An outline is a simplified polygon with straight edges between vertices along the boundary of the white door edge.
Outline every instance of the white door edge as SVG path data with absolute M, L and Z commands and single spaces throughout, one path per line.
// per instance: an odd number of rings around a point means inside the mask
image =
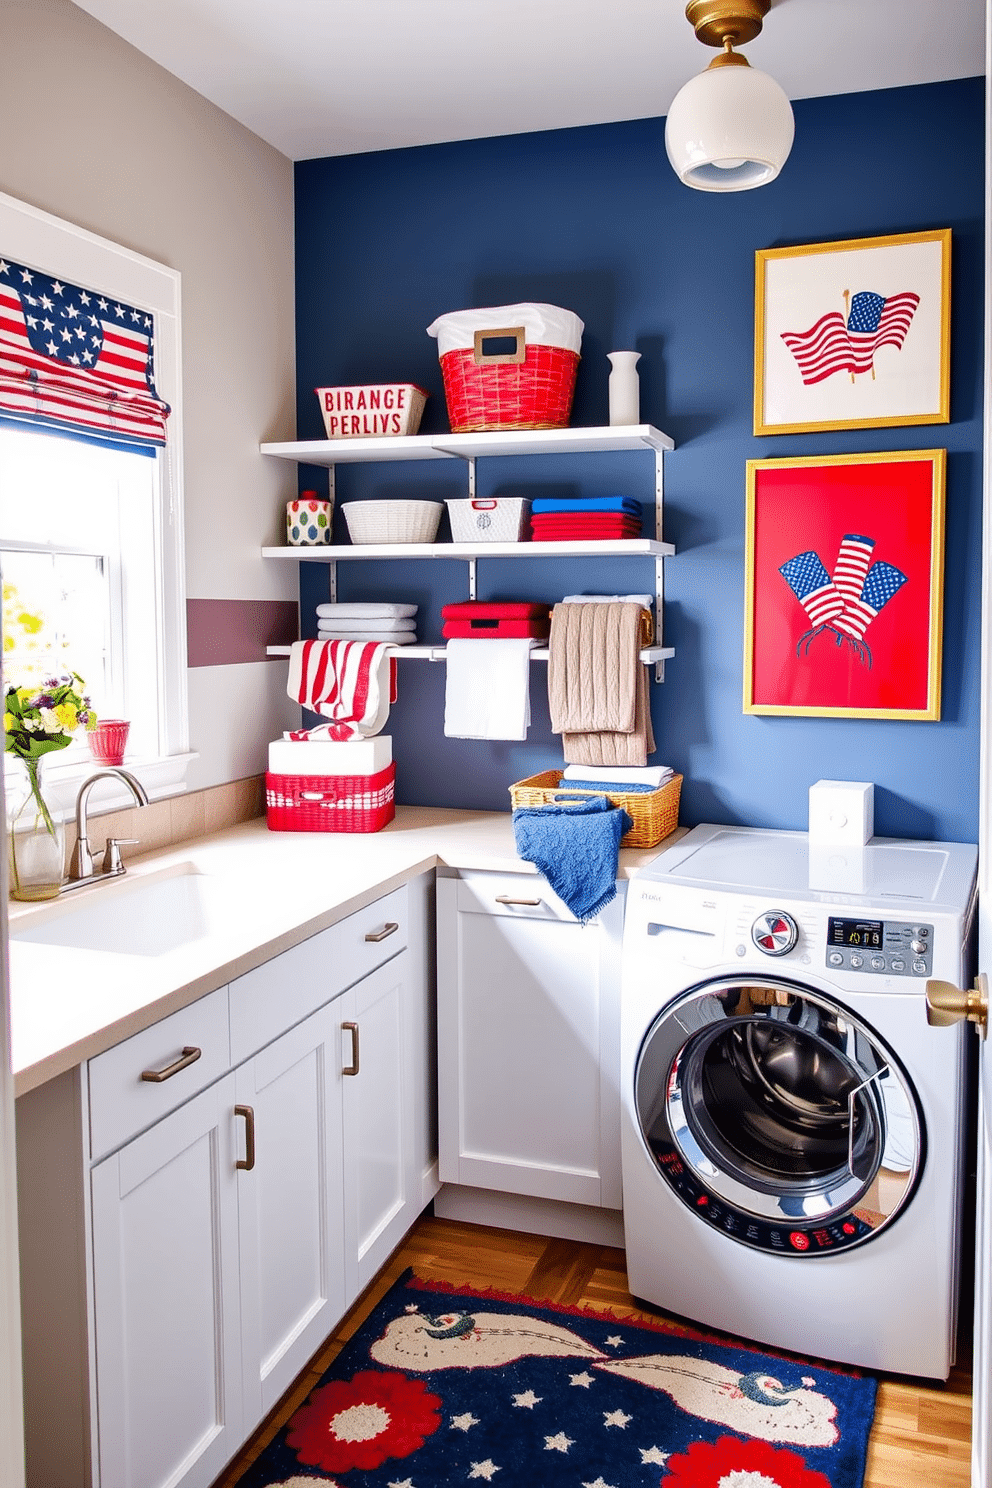
M 979 869 L 979 965 L 987 972 L 992 972 L 992 773 L 992 215 L 988 206 L 992 177 L 992 101 L 988 85 L 992 75 L 992 0 L 986 0 L 985 197 L 984 404 L 982 635 Z M 992 1047 L 984 1046 L 979 1084 L 978 1173 L 977 1180 L 972 1449 L 972 1488 L 992 1488 L 992 1448 L 989 1443 L 992 1426 Z

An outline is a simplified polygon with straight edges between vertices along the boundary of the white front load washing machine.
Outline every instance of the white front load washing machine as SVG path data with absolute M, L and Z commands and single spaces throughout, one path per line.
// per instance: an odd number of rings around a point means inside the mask
M 701 825 L 637 874 L 628 886 L 623 951 L 622 1015 L 623 1204 L 629 1286 L 634 1296 L 700 1323 L 803 1354 L 904 1374 L 946 1379 L 954 1359 L 965 1115 L 965 1025 L 931 1029 L 926 1018 L 925 983 L 931 976 L 965 986 L 974 908 L 977 850 L 972 845 L 875 839 L 863 850 L 812 851 L 805 834 Z

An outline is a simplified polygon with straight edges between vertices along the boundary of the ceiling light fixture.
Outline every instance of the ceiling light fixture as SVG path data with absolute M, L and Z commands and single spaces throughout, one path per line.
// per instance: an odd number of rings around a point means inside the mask
M 794 120 L 788 96 L 772 77 L 752 67 L 733 47 L 748 43 L 759 34 L 772 0 L 690 0 L 685 13 L 698 39 L 708 45 L 724 48 L 705 70 L 682 87 L 671 104 L 665 130 L 666 149 L 673 169 L 684 184 L 699 190 L 718 192 L 749 190 L 775 179 L 789 155 L 794 136 Z

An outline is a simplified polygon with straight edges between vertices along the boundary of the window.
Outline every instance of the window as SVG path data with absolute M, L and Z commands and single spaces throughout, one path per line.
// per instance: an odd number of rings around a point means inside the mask
M 79 672 L 98 715 L 130 718 L 129 758 L 151 795 L 182 790 L 188 754 L 179 387 L 179 276 L 171 270 L 0 194 L 0 254 L 143 308 L 154 327 L 156 387 L 172 409 L 167 447 L 141 452 L 46 432 L 44 427 L 4 420 L 0 427 L 0 570 L 3 579 L 4 669 L 6 683 L 37 680 L 65 668 Z M 70 809 L 81 778 L 94 767 L 82 737 L 53 759 L 50 772 L 61 806 Z

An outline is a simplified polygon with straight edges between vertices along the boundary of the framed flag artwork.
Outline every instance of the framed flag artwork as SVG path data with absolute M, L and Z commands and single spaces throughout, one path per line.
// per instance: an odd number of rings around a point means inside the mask
M 945 450 L 927 450 L 748 461 L 747 474 L 744 693 L 745 714 L 932 720 L 940 718 Z
M 949 422 L 950 231 L 942 230 L 757 251 L 756 255 L 754 409 L 755 435 Z

